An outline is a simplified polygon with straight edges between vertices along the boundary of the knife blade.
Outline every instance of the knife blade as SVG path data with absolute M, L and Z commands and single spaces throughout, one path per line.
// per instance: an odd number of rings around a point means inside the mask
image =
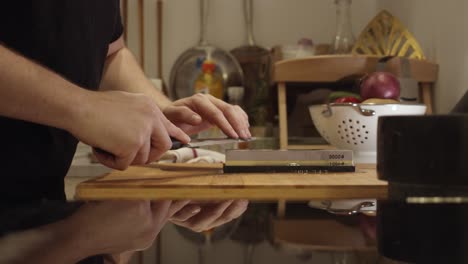
M 207 146 L 218 145 L 235 143 L 244 142 L 248 142 L 256 140 L 256 138 L 254 137 L 247 139 L 222 138 L 212 138 L 196 139 L 192 139 L 190 143 L 185 144 L 181 142 L 176 139 L 171 137 L 172 143 L 171 150 L 173 150 L 185 147 L 194 148 L 202 147 Z

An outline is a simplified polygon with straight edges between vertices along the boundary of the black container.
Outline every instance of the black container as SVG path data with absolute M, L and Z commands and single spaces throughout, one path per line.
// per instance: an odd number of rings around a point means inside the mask
M 384 256 L 391 259 L 413 263 L 468 263 L 468 115 L 455 114 L 453 115 L 418 116 L 403 116 L 383 117 L 379 118 L 378 135 L 377 169 L 379 178 L 389 182 L 388 200 L 378 202 L 377 231 L 379 252 Z
M 388 181 L 407 184 L 444 185 L 468 186 L 468 115 L 459 114 L 454 115 L 412 116 L 402 116 L 380 117 L 378 126 L 377 167 L 380 179 Z
M 379 201 L 378 205 L 377 224 L 377 229 L 378 247 L 380 254 L 390 259 L 412 263 L 445 263 L 449 264 L 464 263 L 468 263 L 468 204 L 411 204 L 400 201 Z

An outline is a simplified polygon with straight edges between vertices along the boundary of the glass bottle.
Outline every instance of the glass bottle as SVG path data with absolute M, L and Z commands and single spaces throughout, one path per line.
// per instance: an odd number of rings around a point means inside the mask
M 352 0 L 335 0 L 336 10 L 336 30 L 334 38 L 332 43 L 331 50 L 331 54 L 345 54 L 350 52 L 355 42 L 355 38 L 352 31 L 351 14 L 351 8 Z

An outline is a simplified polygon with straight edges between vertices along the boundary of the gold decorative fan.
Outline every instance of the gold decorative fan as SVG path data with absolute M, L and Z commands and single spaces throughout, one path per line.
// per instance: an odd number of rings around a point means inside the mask
M 426 59 L 419 44 L 414 37 L 408 30 L 399 20 L 386 10 L 383 10 L 370 22 L 360 35 L 355 44 L 352 50 L 352 54 L 371 54 L 383 56 L 397 56 L 418 59 Z

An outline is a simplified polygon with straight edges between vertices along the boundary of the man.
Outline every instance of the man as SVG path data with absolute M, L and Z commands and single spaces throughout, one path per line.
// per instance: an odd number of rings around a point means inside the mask
M 123 42 L 118 0 L 24 0 L 1 3 L 0 18 L 0 153 L 2 182 L 0 193 L 0 235 L 4 236 L 0 244 L 0 260 L 9 263 L 102 263 L 104 257 L 87 257 L 101 255 L 119 255 L 148 247 L 167 220 L 197 231 L 209 229 L 238 217 L 246 209 L 247 201 L 229 201 L 199 204 L 188 201 L 120 201 L 79 204 L 65 204 L 63 179 L 70 165 L 78 140 L 92 146 L 99 161 L 112 168 L 125 169 L 130 165 L 145 164 L 158 159 L 171 145 L 169 135 L 186 143 L 191 139 L 187 136 L 217 124 L 227 136 L 246 138 L 251 137 L 246 114 L 239 108 L 225 103 L 211 96 L 197 95 L 172 102 L 154 89 Z M 19 254 L 6 251 L 12 244 Z

